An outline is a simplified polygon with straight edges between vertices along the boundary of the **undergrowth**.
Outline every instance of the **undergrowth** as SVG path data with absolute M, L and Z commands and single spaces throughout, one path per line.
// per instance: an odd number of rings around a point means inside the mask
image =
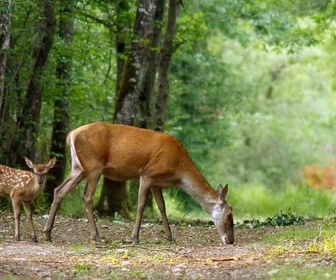
M 242 222 L 237 222 L 236 226 L 240 228 L 254 228 L 268 226 L 274 226 L 272 227 L 281 226 L 300 225 L 305 224 L 305 219 L 304 217 L 297 214 L 290 213 L 282 213 L 282 210 L 281 212 L 271 217 L 267 217 L 264 221 L 261 221 L 257 219 L 245 220 Z
M 330 220 L 330 222 L 322 224 L 319 228 L 319 233 L 318 238 L 317 238 L 309 245 L 309 249 L 317 252 L 329 255 L 333 255 L 336 256 L 336 233 L 335 222 L 334 220 Z

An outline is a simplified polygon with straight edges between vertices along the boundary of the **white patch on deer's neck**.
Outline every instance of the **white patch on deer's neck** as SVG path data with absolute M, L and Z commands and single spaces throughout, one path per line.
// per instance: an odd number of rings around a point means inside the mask
M 220 205 L 216 204 L 213 208 L 211 212 L 211 216 L 214 222 L 216 222 L 218 220 L 222 218 L 222 207 Z

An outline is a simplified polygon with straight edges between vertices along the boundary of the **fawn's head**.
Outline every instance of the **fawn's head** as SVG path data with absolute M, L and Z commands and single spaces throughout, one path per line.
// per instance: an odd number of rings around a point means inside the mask
M 32 169 L 34 174 L 37 176 L 39 185 L 43 185 L 46 177 L 46 175 L 49 170 L 49 169 L 54 167 L 56 163 L 56 159 L 55 157 L 50 160 L 47 164 L 35 164 L 30 160 L 26 157 L 25 156 L 25 161 L 28 167 Z
M 220 234 L 222 242 L 228 244 L 234 244 L 234 228 L 233 211 L 231 206 L 227 203 L 226 198 L 228 191 L 228 184 L 224 188 L 220 185 L 217 190 L 219 195 L 219 199 L 218 203 L 214 207 L 212 213 L 212 218 L 216 227 Z

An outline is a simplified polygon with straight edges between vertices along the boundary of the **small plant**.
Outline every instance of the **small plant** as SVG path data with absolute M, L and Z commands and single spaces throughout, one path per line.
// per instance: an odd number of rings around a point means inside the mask
M 78 263 L 74 265 L 74 267 L 76 270 L 83 271 L 88 271 L 86 272 L 92 271 L 93 268 L 92 265 L 88 264 L 80 263 Z
M 269 217 L 264 220 L 266 221 L 261 221 L 256 219 L 248 220 L 246 220 L 241 223 L 237 223 L 237 227 L 242 228 L 253 228 L 270 226 L 273 227 L 283 226 L 296 225 L 300 225 L 305 224 L 305 218 L 297 214 L 289 213 L 284 213 L 280 212 L 272 217 Z

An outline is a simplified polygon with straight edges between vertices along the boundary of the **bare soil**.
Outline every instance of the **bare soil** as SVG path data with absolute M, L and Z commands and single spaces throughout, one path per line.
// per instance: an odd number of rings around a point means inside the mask
M 52 234 L 53 243 L 43 241 L 42 230 L 46 221 L 46 217 L 40 216 L 34 216 L 35 227 L 40 243 L 32 243 L 25 232 L 26 227 L 23 221 L 21 226 L 23 235 L 22 241 L 14 242 L 14 222 L 10 212 L 0 213 L 0 279 L 129 279 L 269 279 L 276 267 L 294 262 L 299 258 L 303 262 L 313 265 L 323 265 L 324 257 L 306 250 L 285 253 L 276 251 L 276 245 L 267 245 L 262 241 L 265 237 L 286 229 L 278 228 L 236 229 L 236 245 L 221 245 L 218 232 L 211 224 L 203 223 L 197 221 L 172 223 L 176 243 L 172 244 L 165 240 L 161 224 L 157 221 L 144 221 L 140 234 L 141 245 L 133 246 L 127 240 L 131 235 L 133 222 L 113 222 L 109 218 L 97 219 L 97 225 L 102 241 L 98 246 L 91 244 L 87 220 L 83 218 L 79 219 L 57 216 Z

